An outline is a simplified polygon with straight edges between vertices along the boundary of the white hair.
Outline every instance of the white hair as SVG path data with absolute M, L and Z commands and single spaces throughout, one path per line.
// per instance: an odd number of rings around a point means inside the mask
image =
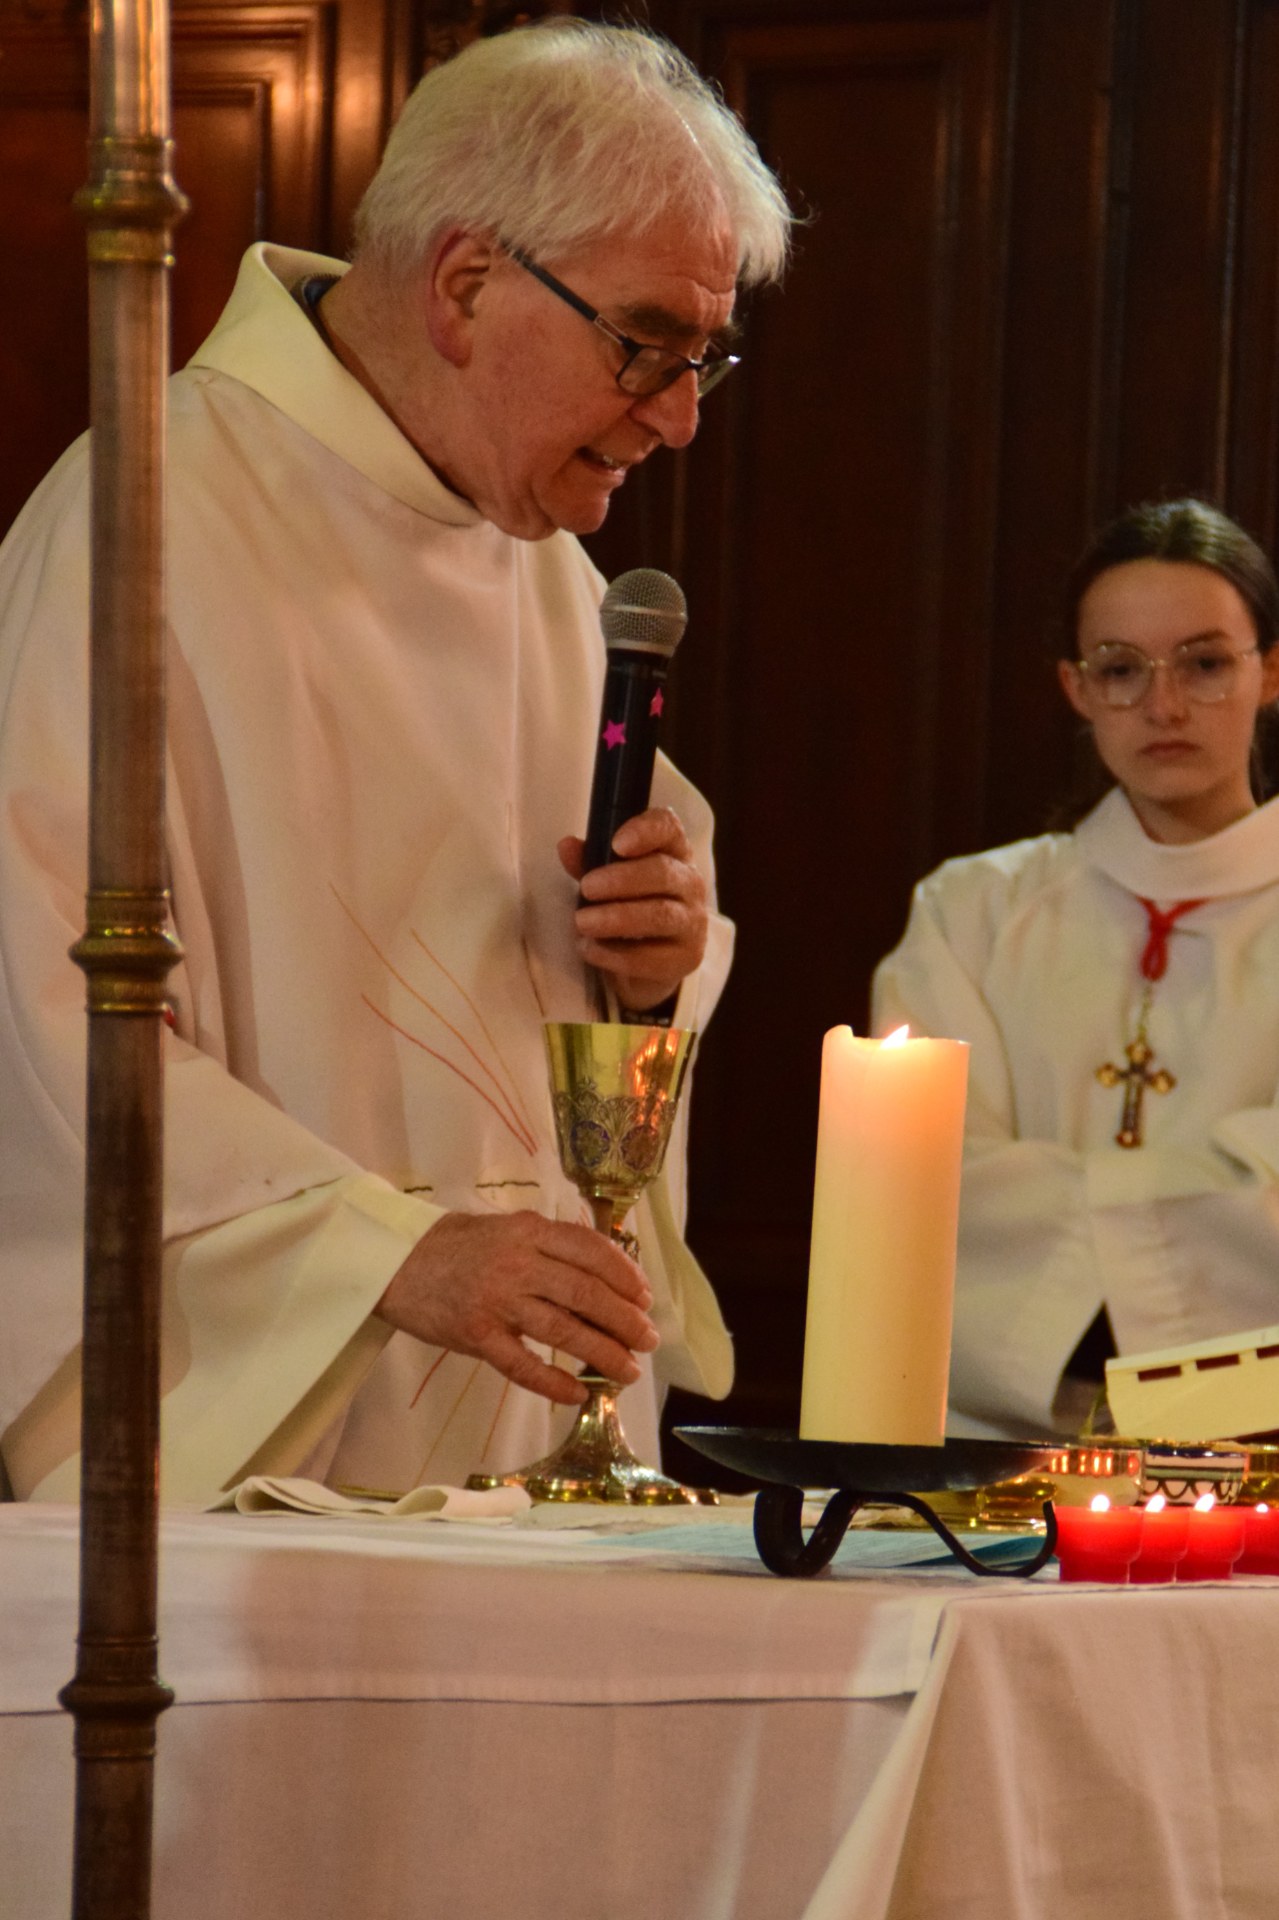
M 356 248 L 398 275 L 414 270 L 442 229 L 455 224 L 512 242 L 532 255 L 553 260 L 606 237 L 639 235 L 673 212 L 698 229 L 727 225 L 737 241 L 738 277 L 746 286 L 778 279 L 786 260 L 791 215 L 779 184 L 722 98 L 670 43 L 637 28 L 607 27 L 561 16 L 477 42 L 424 77 L 407 101 L 355 218 Z

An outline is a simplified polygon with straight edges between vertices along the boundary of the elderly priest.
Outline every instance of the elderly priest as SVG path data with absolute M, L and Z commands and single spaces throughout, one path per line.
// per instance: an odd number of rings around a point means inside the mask
M 708 807 L 671 766 L 659 761 L 651 807 L 618 832 L 615 863 L 578 883 L 604 660 L 597 613 L 603 585 L 573 536 L 597 529 L 632 466 L 694 436 L 700 395 L 723 373 L 736 288 L 778 276 L 790 218 L 779 189 L 733 116 L 672 48 L 645 34 L 560 21 L 480 42 L 424 80 L 409 101 L 360 211 L 353 265 L 261 244 L 249 252 L 222 320 L 170 389 L 168 846 L 174 921 L 186 958 L 171 977 L 172 1030 L 167 1039 L 162 1495 L 199 1503 L 252 1470 L 395 1488 L 519 1466 L 554 1443 L 583 1395 L 573 1360 L 637 1384 L 625 1403 L 632 1439 L 653 1454 L 661 1384 L 726 1392 L 732 1355 L 712 1292 L 683 1241 L 680 1155 L 637 1212 L 640 1266 L 588 1226 L 554 1152 L 541 1023 L 591 1017 L 587 969 L 601 969 L 619 1007 L 703 1026 L 727 972 L 732 930 L 714 911 Z M 82 979 L 65 954 L 82 925 L 86 835 L 87 456 L 81 441 L 53 469 L 0 553 L 0 1080 L 1 1436 L 17 1496 L 74 1497 L 77 1475 L 84 1024 Z

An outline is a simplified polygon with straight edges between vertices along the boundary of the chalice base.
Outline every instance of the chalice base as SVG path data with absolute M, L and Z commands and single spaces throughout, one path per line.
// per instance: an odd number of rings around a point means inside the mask
M 639 1461 L 624 1437 L 616 1407 L 617 1384 L 589 1371 L 578 1376 L 588 1389 L 588 1400 L 580 1409 L 574 1427 L 560 1447 L 528 1467 L 505 1474 L 473 1474 L 466 1481 L 469 1489 L 487 1490 L 500 1486 L 522 1486 L 534 1501 L 629 1503 L 639 1505 L 718 1504 L 714 1490 L 690 1488 Z

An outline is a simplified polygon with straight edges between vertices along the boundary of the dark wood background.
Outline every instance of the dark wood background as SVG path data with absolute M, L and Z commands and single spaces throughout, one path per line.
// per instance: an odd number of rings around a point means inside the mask
M 716 1418 L 787 1425 L 797 1408 L 820 1038 L 837 1021 L 864 1026 L 870 969 L 900 933 L 911 883 L 946 855 L 1037 831 L 1073 776 L 1074 736 L 1050 669 L 1057 586 L 1091 526 L 1138 497 L 1197 489 L 1215 496 L 1274 548 L 1279 448 L 1279 0 L 651 0 L 646 14 L 719 80 L 807 218 L 786 290 L 751 302 L 744 368 L 710 401 L 697 443 L 632 480 L 593 549 L 606 572 L 652 563 L 682 579 L 693 615 L 672 704 L 671 747 L 718 807 L 722 897 L 739 924 L 739 963 L 704 1047 L 694 1110 L 694 1238 L 739 1339 L 739 1389 Z M 447 0 L 223 0 L 177 6 L 173 22 L 177 173 L 194 206 L 178 237 L 174 361 L 185 359 L 220 310 L 242 249 L 256 236 L 340 253 L 390 119 L 423 66 L 529 12 L 576 9 Z M 87 418 L 83 234 L 68 204 L 86 170 L 84 8 L 54 0 L 0 0 L 0 231 L 8 280 L 0 338 L 0 526 Z

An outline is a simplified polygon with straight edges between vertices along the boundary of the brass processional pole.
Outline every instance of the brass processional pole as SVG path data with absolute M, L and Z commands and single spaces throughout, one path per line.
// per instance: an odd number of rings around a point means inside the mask
M 92 557 L 89 883 L 85 933 L 71 954 L 87 975 L 88 1043 L 80 1598 L 77 1672 L 59 1696 L 76 1720 L 74 1920 L 145 1920 L 150 1911 L 151 1831 L 156 1718 L 173 1696 L 157 1679 L 156 1601 L 158 1496 L 160 1255 L 162 1218 L 162 1043 L 166 977 L 181 951 L 168 933 L 164 822 L 164 464 L 172 227 L 187 205 L 170 175 L 168 0 L 92 0 L 90 180 L 76 200 L 88 226 L 91 397 Z

